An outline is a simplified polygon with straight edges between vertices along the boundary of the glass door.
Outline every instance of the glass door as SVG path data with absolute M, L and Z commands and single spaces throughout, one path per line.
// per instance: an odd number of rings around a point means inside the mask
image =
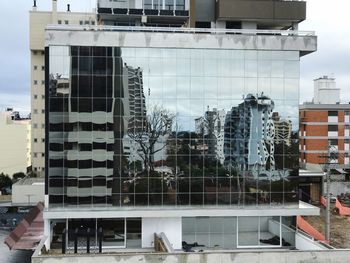
M 102 236 L 102 247 L 105 248 L 125 248 L 126 246 L 126 225 L 125 218 L 114 218 L 112 219 L 98 219 L 97 228 L 98 229 L 102 228 L 103 233 Z

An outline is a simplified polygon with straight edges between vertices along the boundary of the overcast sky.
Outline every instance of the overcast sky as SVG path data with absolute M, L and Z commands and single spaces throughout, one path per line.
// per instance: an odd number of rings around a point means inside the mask
M 313 79 L 326 75 L 332 76 L 336 78 L 337 85 L 341 90 L 341 99 L 344 101 L 350 101 L 350 32 L 349 25 L 350 20 L 349 13 L 350 3 L 345 0 L 334 0 L 330 1 L 322 0 L 307 0 L 307 20 L 298 25 L 300 30 L 309 30 L 316 31 L 318 38 L 318 51 L 314 53 L 301 58 L 301 80 L 300 84 L 301 92 L 301 96 L 300 101 L 311 100 L 313 91 Z M 29 44 L 29 15 L 28 11 L 32 8 L 33 1 L 29 0 L 14 0 L 12 1 L 2 1 L 0 12 L 0 29 L 1 33 L 0 50 L 1 59 L 0 84 L 0 106 L 1 110 L 7 106 L 13 106 L 22 112 L 30 110 L 30 67 Z M 95 0 L 58 0 L 58 10 L 66 10 L 66 4 L 70 2 L 72 11 L 89 11 L 95 7 Z M 51 0 L 37 0 L 38 10 L 50 10 L 51 6 Z

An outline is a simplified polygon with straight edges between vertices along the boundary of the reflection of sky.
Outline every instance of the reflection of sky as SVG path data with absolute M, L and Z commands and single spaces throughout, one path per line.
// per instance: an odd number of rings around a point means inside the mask
M 70 68 L 70 64 L 69 47 L 67 46 L 51 46 L 50 49 L 50 63 L 49 67 L 50 69 L 50 73 L 54 75 L 54 76 L 59 75 L 61 75 L 61 78 L 69 78 L 70 76 L 70 71 L 69 73 Z M 51 58 L 54 57 L 54 59 Z
M 263 93 L 274 101 L 275 105 L 274 111 L 279 113 L 282 119 L 288 119 L 292 121 L 294 131 L 298 129 L 299 74 L 299 56 L 298 52 L 289 51 L 285 52 L 277 51 L 261 51 L 185 49 L 123 48 L 122 53 L 123 60 L 127 65 L 135 68 L 140 67 L 143 71 L 144 93 L 148 110 L 157 104 L 169 110 L 171 114 L 176 115 L 177 126 L 185 130 L 194 130 L 196 118 L 203 116 L 205 111 L 215 108 L 228 112 L 234 107 L 243 102 L 243 97 L 250 93 L 254 95 Z M 60 75 L 64 78 L 69 76 L 70 63 L 69 48 L 61 46 L 50 46 L 50 73 Z
M 204 115 L 205 110 L 216 108 L 228 112 L 232 108 L 243 102 L 243 97 L 250 93 L 255 95 L 263 93 L 271 98 L 275 103 L 274 111 L 278 112 L 282 119 L 288 119 L 292 121 L 294 131 L 298 129 L 299 72 L 299 55 L 295 52 L 289 52 L 224 50 L 164 49 L 123 48 L 122 53 L 124 62 L 133 67 L 139 67 L 143 68 L 144 88 L 147 106 L 151 108 L 154 105 L 161 105 L 176 116 L 177 124 L 183 130 L 194 130 L 195 124 L 194 119 Z

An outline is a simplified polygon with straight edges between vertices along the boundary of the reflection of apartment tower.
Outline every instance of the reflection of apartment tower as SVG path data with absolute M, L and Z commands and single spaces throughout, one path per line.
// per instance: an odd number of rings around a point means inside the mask
M 225 122 L 225 142 L 224 146 L 225 158 L 225 166 L 230 167 L 238 167 L 243 170 L 247 170 L 253 167 L 257 167 L 262 170 L 273 170 L 275 166 L 274 153 L 274 146 L 275 130 L 274 123 L 272 119 L 272 112 L 274 108 L 274 102 L 268 97 L 262 94 L 255 96 L 249 93 L 244 100 L 244 102 L 235 107 L 227 114 Z
M 147 140 L 149 140 L 148 134 L 150 122 L 148 123 L 145 98 L 143 87 L 143 73 L 141 68 L 134 68 L 124 63 L 123 76 L 123 87 L 126 100 L 124 109 L 125 113 L 125 116 L 128 120 L 127 134 L 124 135 L 123 140 L 123 153 L 128 156 L 128 162 L 143 161 L 142 157 L 143 153 L 140 143 L 134 138 L 140 136 L 144 139 L 144 145 L 148 148 Z M 158 152 L 152 157 L 156 162 L 158 161 L 165 160 L 167 158 L 165 144 L 171 129 L 172 123 L 168 120 L 167 116 L 163 116 L 169 126 L 164 128 L 164 133 L 159 136 L 153 150 Z M 156 151 L 161 148 L 163 150 Z M 150 112 L 151 116 L 152 112 Z
M 143 132 L 147 125 L 146 109 L 145 98 L 143 88 L 143 83 L 142 70 L 139 68 L 133 68 L 129 66 L 125 65 L 125 68 L 127 76 L 127 83 L 124 83 L 124 88 L 128 94 L 129 102 L 129 112 L 128 131 L 132 130 L 134 132 Z
M 205 116 L 195 119 L 195 131 L 198 135 L 203 136 L 203 143 L 207 146 L 202 148 L 208 148 L 207 153 L 211 157 L 218 159 L 222 165 L 224 162 L 224 127 L 225 119 L 226 115 L 225 110 L 219 110 L 215 108 L 211 111 L 209 110 L 205 112 Z
M 292 145 L 291 144 L 292 124 L 293 123 L 289 120 L 285 120 L 280 117 L 278 112 L 273 112 L 272 117 L 275 129 L 275 144 L 279 144 L 284 143 L 288 146 Z
M 45 27 L 50 24 L 60 24 L 87 25 L 89 24 L 94 25 L 96 20 L 96 15 L 93 13 L 88 13 L 70 12 L 68 8 L 66 12 L 61 12 L 57 11 L 57 0 L 52 0 L 52 11 L 37 11 L 36 1 L 34 1 L 33 9 L 30 12 L 30 39 L 31 61 L 31 101 L 32 123 L 31 131 L 32 155 L 32 167 L 34 172 L 43 176 L 44 166 L 45 138 L 45 104 L 44 100 L 45 96 L 44 90 L 45 78 L 45 69 L 44 64 L 45 60 L 44 53 L 44 48 L 45 44 L 44 33 Z
M 198 134 L 207 134 L 208 132 L 206 123 L 205 118 L 201 116 L 201 117 L 195 119 L 195 132 Z
M 125 116 L 127 119 L 127 133 L 136 134 L 144 134 L 147 124 L 147 116 L 146 109 L 145 98 L 143 90 L 143 80 L 142 69 L 138 68 L 134 68 L 125 64 L 124 63 L 123 74 L 123 89 L 125 96 Z M 123 153 L 128 155 L 128 161 L 131 162 L 138 161 L 142 161 L 142 158 L 140 157 L 141 151 L 139 143 L 135 141 L 126 134 L 124 134 L 123 139 Z

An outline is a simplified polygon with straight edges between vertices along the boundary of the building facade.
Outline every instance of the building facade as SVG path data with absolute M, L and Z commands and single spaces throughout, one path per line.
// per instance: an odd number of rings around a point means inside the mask
M 300 160 L 305 166 L 317 168 L 328 162 L 329 151 L 336 153 L 331 161 L 337 164 L 337 168 L 349 170 L 349 124 L 350 104 L 340 103 L 340 91 L 336 86 L 335 79 L 324 76 L 314 80 L 315 90 L 314 99 L 312 103 L 305 103 L 300 106 Z
M 85 25 L 95 25 L 96 21 L 96 15 L 93 13 L 88 13 L 70 12 L 68 8 L 66 12 L 57 11 L 57 0 L 52 0 L 52 11 L 39 11 L 35 0 L 34 3 L 33 8 L 30 12 L 30 37 L 31 71 L 31 109 L 32 117 L 31 138 L 32 150 L 31 157 L 32 169 L 34 173 L 44 177 L 45 163 L 45 88 L 45 64 L 44 49 L 45 45 L 44 32 L 46 26 L 50 24 Z
M 0 117 L 0 145 L 1 143 L 0 152 L 0 173 L 8 174 L 11 178 L 14 173 L 22 172 L 26 174 L 28 169 L 30 169 L 30 150 L 30 117 L 24 117 L 26 118 L 21 117 L 18 111 L 14 111 L 13 108 L 6 108 L 4 112 L 1 112 Z
M 88 27 L 50 26 L 46 29 L 45 65 L 46 79 L 46 185 L 45 224 L 46 248 L 63 247 L 73 249 L 76 243 L 86 248 L 88 235 L 92 249 L 97 249 L 100 243 L 104 250 L 126 248 L 149 249 L 155 246 L 154 234 L 164 233 L 173 249 L 180 250 L 187 244 L 201 244 L 205 249 L 278 248 L 296 248 L 294 227 L 296 215 L 316 215 L 319 209 L 298 202 L 298 149 L 294 134 L 298 132 L 298 106 L 300 57 L 316 50 L 317 39 L 311 32 L 283 31 L 259 31 L 260 20 L 251 16 L 250 30 L 242 21 L 243 30 L 225 29 L 232 24 L 224 13 L 214 14 L 213 25 L 226 25 L 220 29 L 185 28 L 193 23 L 199 27 L 204 25 L 194 16 L 198 6 L 191 1 L 159 1 L 149 1 L 149 6 L 137 6 L 138 1 L 129 1 L 132 7 L 105 1 L 98 1 L 99 22 L 109 26 Z M 275 141 L 274 111 L 282 119 L 290 123 L 291 146 Z M 183 3 L 187 18 L 182 21 L 183 28 L 174 27 L 178 2 Z M 295 20 L 285 18 L 285 28 L 295 28 Z M 198 121 L 203 118 L 209 122 L 202 130 Z M 225 165 L 216 150 L 223 147 Z M 300 1 L 289 1 L 293 8 L 300 5 Z M 219 1 L 216 8 L 223 8 L 226 1 Z M 126 20 L 135 27 L 121 27 Z M 67 83 L 64 88 L 57 88 L 60 82 Z M 281 1 L 259 1 L 274 4 Z M 284 29 L 277 21 L 276 28 Z M 158 20 L 151 16 L 157 12 Z M 221 109 L 216 113 L 208 109 Z M 167 25 L 172 27 L 149 27 Z M 202 1 L 207 4 L 215 1 Z

